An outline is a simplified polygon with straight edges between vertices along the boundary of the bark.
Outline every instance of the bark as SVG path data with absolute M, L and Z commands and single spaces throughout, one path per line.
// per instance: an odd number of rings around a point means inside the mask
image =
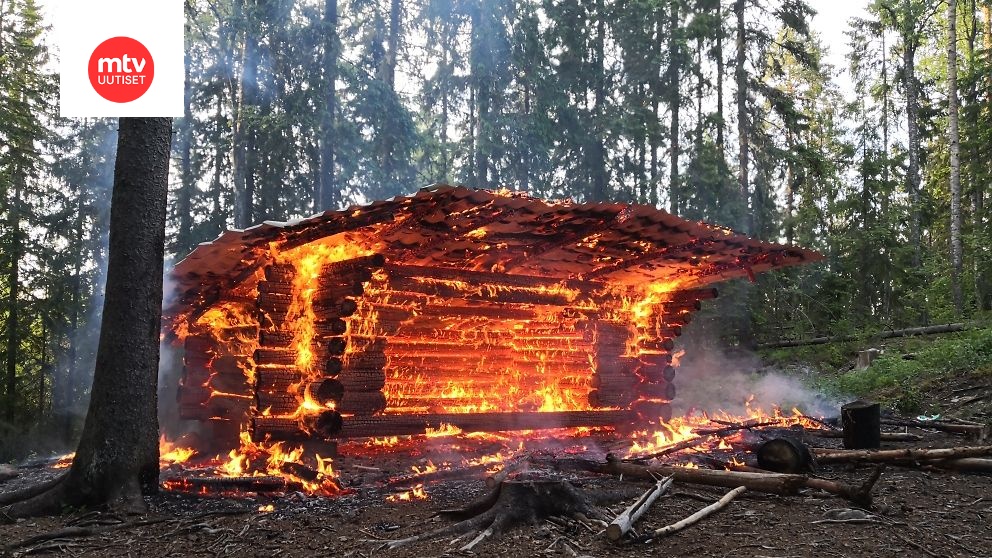
M 176 239 L 176 251 L 181 255 L 188 253 L 194 246 L 192 235 L 193 220 L 192 209 L 192 197 L 196 182 L 192 169 L 192 128 L 193 124 L 192 103 L 192 82 L 190 74 L 191 62 L 191 51 L 190 42 L 191 33 L 188 22 L 185 30 L 186 39 L 184 101 L 184 112 L 180 142 L 180 162 L 181 186 L 177 194 L 176 209 L 179 221 Z
M 111 211 L 109 257 L 103 317 L 90 405 L 81 439 L 72 465 L 65 478 L 37 496 L 6 508 L 5 513 L 12 516 L 57 512 L 65 506 L 120 504 L 133 509 L 143 509 L 142 495 L 156 491 L 158 483 L 157 372 L 158 368 L 166 205 L 167 199 L 169 158 L 172 124 L 169 118 L 121 118 Z
M 920 145 L 919 116 L 920 111 L 915 64 L 915 56 L 918 43 L 914 21 L 910 21 L 912 10 L 911 0 L 903 0 L 903 21 L 902 25 L 903 53 L 903 76 L 906 99 L 906 111 L 908 138 L 908 153 L 907 188 L 910 198 L 910 245 L 914 249 L 912 263 L 914 269 L 918 269 L 921 262 L 921 183 L 919 157 Z
M 724 508 L 735 498 L 747 490 L 743 485 L 732 490 L 726 494 L 716 502 L 699 510 L 686 518 L 677 522 L 655 530 L 646 537 L 657 538 L 667 536 L 686 528 L 694 524 Z
M 654 487 L 653 487 L 644 494 L 634 503 L 612 521 L 606 530 L 607 537 L 613 541 L 618 541 L 631 529 L 633 525 L 651 506 L 659 497 L 669 490 L 673 482 L 672 478 L 668 477 L 657 481 Z
M 949 129 L 950 183 L 951 207 L 951 225 L 950 223 L 952 297 L 957 315 L 962 315 L 964 308 L 962 284 L 963 261 L 962 256 L 962 236 L 961 191 L 959 150 L 960 148 L 957 80 L 957 0 L 948 0 L 947 5 L 948 33 L 947 59 L 948 69 L 948 77 L 947 81 L 949 113 L 948 117 Z
M 823 448 L 810 448 L 818 462 L 822 464 L 837 463 L 875 463 L 910 460 L 918 461 L 986 457 L 992 455 L 992 446 L 966 446 L 960 447 L 929 449 L 925 448 L 908 448 L 889 450 L 839 450 Z
M 390 92 L 395 95 L 395 73 L 398 57 L 398 52 L 401 29 L 401 18 L 402 2 L 398 0 L 390 0 L 389 27 L 387 38 L 386 50 L 382 65 L 381 77 Z M 386 180 L 393 180 L 394 162 L 394 133 L 387 128 L 381 135 L 380 154 L 380 167 Z
M 19 269 L 23 250 L 21 237 L 20 214 L 21 192 L 21 178 L 15 176 L 14 196 L 11 200 L 8 213 L 8 227 L 11 236 L 10 240 L 7 279 L 7 314 L 5 322 L 6 334 L 5 387 L 5 397 L 6 401 L 4 416 L 8 421 L 13 421 L 17 400 L 17 365 L 19 358 L 20 339 L 19 332 L 19 304 L 20 282 Z
M 668 72 L 669 102 L 671 114 L 670 129 L 670 182 L 669 187 L 671 213 L 676 215 L 680 213 L 681 201 L 679 179 L 679 160 L 681 147 L 679 134 L 681 99 L 680 91 L 681 53 L 680 43 L 681 39 L 680 13 L 679 6 L 680 0 L 675 0 L 670 3 L 669 38 L 669 63 Z
M 725 154 L 724 119 L 724 103 L 723 94 L 725 69 L 724 64 L 723 40 L 724 36 L 722 6 L 722 0 L 716 3 L 716 20 L 718 23 L 718 27 L 716 31 L 716 45 L 715 50 L 717 81 L 716 85 L 717 99 L 717 120 L 716 141 L 718 149 L 721 155 Z
M 750 153 L 749 136 L 750 132 L 748 123 L 747 106 L 748 88 L 745 68 L 746 56 L 745 0 L 734 0 L 734 11 L 736 23 L 736 49 L 735 70 L 737 91 L 736 96 L 738 127 L 739 170 L 738 183 L 740 200 L 742 204 L 742 215 L 740 226 L 745 233 L 750 232 L 752 227 L 752 217 L 748 209 L 749 191 L 749 161 Z
M 319 164 L 319 187 L 315 202 L 315 211 L 334 209 L 340 204 L 340 197 L 335 182 L 334 160 L 335 156 L 334 147 L 336 140 L 336 98 L 337 62 L 340 50 L 337 28 L 338 23 L 337 0 L 325 0 L 323 17 L 322 21 L 324 38 L 322 63 L 324 74 L 323 106 L 320 115 Z
M 592 201 L 608 201 L 610 197 L 608 187 L 608 178 L 606 168 L 606 157 L 604 140 L 605 130 L 605 115 L 604 111 L 606 95 L 605 62 L 605 22 L 606 18 L 604 0 L 596 0 L 595 4 L 596 30 L 593 40 L 593 54 L 595 63 L 594 92 L 595 105 L 593 119 L 594 119 L 593 134 L 590 157 L 592 186 Z

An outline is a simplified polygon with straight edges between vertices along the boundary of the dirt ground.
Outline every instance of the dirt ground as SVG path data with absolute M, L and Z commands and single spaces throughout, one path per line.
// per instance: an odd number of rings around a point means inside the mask
M 450 536 L 393 550 L 385 549 L 382 540 L 409 537 L 453 522 L 436 516 L 437 510 L 459 507 L 486 491 L 482 475 L 426 485 L 427 500 L 390 502 L 385 497 L 398 489 L 389 489 L 376 479 L 409 470 L 409 464 L 395 457 L 382 471 L 369 471 L 356 460 L 342 459 L 338 470 L 349 493 L 332 498 L 315 498 L 296 493 L 274 497 L 202 497 L 166 492 L 148 500 L 150 513 L 136 518 L 68 512 L 62 517 L 23 520 L 11 525 L 0 525 L 0 547 L 73 525 L 91 525 L 123 519 L 132 526 L 84 537 L 66 537 L 6 550 L 8 556 L 45 553 L 72 556 L 283 556 L 401 557 L 474 555 L 485 556 L 731 556 L 735 557 L 844 556 L 992 556 L 992 476 L 888 467 L 874 489 L 875 508 L 857 524 L 832 522 L 837 510 L 850 507 L 846 501 L 814 490 L 793 497 L 746 493 L 722 511 L 673 536 L 647 543 L 616 544 L 609 542 L 599 527 L 564 518 L 513 527 L 500 537 L 484 541 L 471 552 L 457 550 L 472 537 L 464 537 L 454 545 Z M 641 533 L 677 521 L 718 498 L 727 490 L 677 483 L 669 495 L 663 496 L 635 526 Z M 567 473 L 567 478 L 589 497 L 625 492 L 628 497 L 608 507 L 607 515 L 619 513 L 650 485 L 644 482 L 580 473 Z M 838 466 L 819 469 L 821 477 L 855 482 L 869 475 L 867 467 Z M 21 476 L 0 486 L 0 493 L 51 477 L 56 472 L 48 468 L 24 470 Z M 950 446 L 962 440 L 927 431 L 926 446 Z M 258 508 L 272 504 L 272 512 L 261 512 Z M 834 439 L 823 445 L 838 445 Z

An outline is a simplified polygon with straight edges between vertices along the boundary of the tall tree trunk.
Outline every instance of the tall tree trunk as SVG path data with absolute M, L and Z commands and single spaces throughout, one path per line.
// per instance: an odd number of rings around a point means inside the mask
M 745 68 L 746 54 L 745 0 L 735 0 L 734 9 L 736 24 L 736 56 L 735 63 L 738 130 L 739 164 L 738 184 L 742 215 L 740 226 L 745 233 L 750 233 L 753 225 L 753 216 L 748 208 L 749 194 L 749 138 L 750 134 L 747 111 L 747 100 L 748 96 L 747 77 Z
M 389 29 L 386 42 L 386 50 L 382 65 L 382 79 L 390 93 L 395 96 L 395 74 L 398 56 L 398 51 L 401 33 L 401 14 L 402 4 L 401 0 L 390 0 Z M 389 126 L 390 122 L 387 127 L 381 135 L 380 148 L 380 166 L 386 179 L 392 181 L 396 179 L 395 174 L 396 163 L 394 154 L 395 134 L 394 130 Z M 395 111 L 390 111 L 391 115 L 396 116 Z
M 334 166 L 336 134 L 336 96 L 337 64 L 340 48 L 337 30 L 338 21 L 337 0 L 325 0 L 322 28 L 324 40 L 323 64 L 324 78 L 323 105 L 320 115 L 319 178 L 319 194 L 315 202 L 315 211 L 336 209 L 340 203 L 340 197 L 335 182 L 335 171 Z
M 951 217 L 950 231 L 952 276 L 952 296 L 957 316 L 963 314 L 963 304 L 962 279 L 963 263 L 961 199 L 960 165 L 959 154 L 960 143 L 959 130 L 957 76 L 957 0 L 947 0 L 948 33 L 947 46 L 948 81 L 947 79 L 949 112 L 948 118 L 949 130 Z
M 172 123 L 168 118 L 122 118 L 120 124 L 111 213 L 109 255 L 104 307 L 91 399 L 82 435 L 73 463 L 66 476 L 47 492 L 5 508 L 3 512 L 13 517 L 58 511 L 67 506 L 84 506 L 117 503 L 136 510 L 145 508 L 142 495 L 157 491 L 159 469 L 158 456 L 157 379 L 159 354 L 165 224 L 170 146 Z
M 670 4 L 669 21 L 669 64 L 668 71 L 669 101 L 671 114 L 670 129 L 670 180 L 669 189 L 671 214 L 680 214 L 681 202 L 679 178 L 680 138 L 680 111 L 681 105 L 680 82 L 682 58 L 680 45 L 682 38 L 680 19 L 680 0 L 672 0 Z
M 912 15 L 912 7 L 911 0 L 903 0 L 903 62 L 904 66 L 903 73 L 907 110 L 908 153 L 907 188 L 910 198 L 910 243 L 913 250 L 913 269 L 919 269 L 921 261 L 921 183 L 919 160 L 920 142 L 919 122 L 919 104 L 915 70 L 915 56 L 918 38 Z
M 717 79 L 716 88 L 717 96 L 716 143 L 721 156 L 725 156 L 725 143 L 724 130 L 725 126 L 724 111 L 724 84 L 725 66 L 723 46 L 723 40 L 724 36 L 722 0 L 717 0 L 715 8 L 716 12 L 716 43 L 714 56 L 716 60 Z
M 607 182 L 605 143 L 605 130 L 606 126 L 605 117 L 606 84 L 605 73 L 605 37 L 606 33 L 605 22 L 606 18 L 604 0 L 596 0 L 595 5 L 596 29 L 593 41 L 593 54 L 595 62 L 594 91 L 594 137 L 592 141 L 591 173 L 592 183 L 592 201 L 608 201 L 610 197 Z
M 889 117 L 890 109 L 888 65 L 888 58 L 889 54 L 887 49 L 886 30 L 882 27 L 879 31 L 881 40 L 881 48 L 882 56 L 881 60 L 882 82 L 882 135 L 883 139 L 882 154 L 882 179 L 885 190 L 880 202 L 880 213 L 883 219 L 889 219 L 890 173 L 891 160 L 889 152 Z M 887 254 L 881 278 L 882 314 L 883 319 L 888 319 L 891 313 L 892 291 L 891 277 L 892 261 L 891 255 Z
M 976 253 L 975 274 L 975 284 L 976 296 L 979 311 L 992 311 L 992 287 L 989 283 L 987 258 L 982 253 Z M 984 181 L 976 178 L 974 188 L 974 226 L 978 233 L 985 235 L 986 231 L 985 185 Z M 992 53 L 992 1 L 985 0 L 982 5 L 982 11 L 984 26 L 984 36 L 983 45 L 986 53 Z M 986 94 L 986 112 L 984 117 L 981 116 L 981 108 L 977 108 L 978 122 L 982 123 L 987 122 L 992 115 L 992 80 L 986 80 L 988 87 Z M 976 162 L 980 157 L 976 155 Z
M 789 156 L 786 161 L 786 211 L 785 215 L 786 223 L 786 238 L 787 244 L 793 244 L 795 233 L 795 223 L 794 219 L 795 203 L 795 164 L 792 157 L 794 150 L 794 139 L 792 131 L 788 131 L 786 137 Z
M 20 336 L 19 297 L 21 289 L 19 271 L 23 250 L 21 234 L 21 176 L 17 176 L 20 171 L 14 170 L 14 189 L 8 212 L 8 229 L 11 235 L 9 247 L 7 278 L 7 308 L 6 324 L 5 395 L 6 402 L 4 416 L 9 422 L 13 421 L 17 404 L 17 365 L 19 361 Z
M 180 164 L 181 186 L 177 196 L 178 229 L 176 239 L 176 250 L 181 255 L 188 253 L 193 247 L 192 230 L 193 226 L 192 197 L 196 182 L 192 169 L 192 155 L 193 121 L 192 104 L 191 55 L 191 30 L 187 21 L 185 34 L 186 40 L 184 98 L 184 115 L 182 123 L 182 128 L 180 148 Z

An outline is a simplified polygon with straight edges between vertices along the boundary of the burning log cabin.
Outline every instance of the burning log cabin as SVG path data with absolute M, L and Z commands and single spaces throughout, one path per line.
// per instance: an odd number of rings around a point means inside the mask
M 214 424 L 218 432 L 249 432 L 255 440 L 332 440 L 338 438 L 405 435 L 452 427 L 467 431 L 531 430 L 564 427 L 620 427 L 669 419 L 675 392 L 678 358 L 675 341 L 702 301 L 716 297 L 715 282 L 820 259 L 815 252 L 750 239 L 723 228 L 687 221 L 648 206 L 613 203 L 550 203 L 519 193 L 478 190 L 440 185 L 401 197 L 287 223 L 267 222 L 245 230 L 232 230 L 198 247 L 171 272 L 177 290 L 165 316 L 169 334 L 186 348 L 177 399 L 181 418 Z

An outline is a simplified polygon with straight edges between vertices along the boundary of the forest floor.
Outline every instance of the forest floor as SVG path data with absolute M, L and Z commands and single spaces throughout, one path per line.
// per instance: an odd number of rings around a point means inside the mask
M 836 512 L 852 506 L 846 501 L 811 489 L 792 497 L 747 492 L 719 513 L 675 535 L 648 543 L 614 544 L 597 527 L 571 520 L 518 525 L 466 552 L 458 549 L 471 538 L 467 536 L 452 544 L 453 535 L 392 550 L 385 549 L 383 540 L 410 537 L 454 522 L 437 516 L 439 510 L 461 507 L 486 491 L 482 473 L 469 479 L 446 479 L 426 486 L 426 499 L 388 501 L 391 491 L 376 481 L 385 475 L 410 473 L 411 460 L 422 465 L 424 456 L 396 455 L 375 461 L 375 472 L 345 458 L 334 462 L 347 493 L 334 497 L 309 497 L 296 493 L 274 497 L 202 497 L 165 491 L 150 499 L 147 515 L 122 518 L 125 526 L 83 537 L 63 537 L 20 546 L 34 536 L 50 534 L 71 525 L 109 523 L 117 516 L 84 514 L 68 510 L 64 516 L 22 520 L 0 528 L 0 556 L 51 554 L 74 556 L 340 556 L 344 557 L 495 556 L 708 556 L 713 557 L 868 556 L 992 556 L 992 475 L 928 470 L 909 467 L 887 467 L 873 490 L 875 508 L 856 522 L 835 522 Z M 982 366 L 941 376 L 941 381 L 909 381 L 915 400 L 925 401 L 927 414 L 960 414 L 992 422 L 992 382 Z M 641 533 L 678 521 L 725 494 L 727 490 L 679 483 L 658 501 L 634 527 Z M 568 473 L 583 495 L 627 494 L 608 507 L 607 515 L 619 513 L 651 484 L 586 473 Z M 944 447 L 973 443 L 948 434 L 911 428 L 907 431 L 923 435 L 924 442 L 882 444 L 888 448 L 915 446 Z M 816 475 L 856 483 L 869 475 L 869 467 L 821 466 Z M 53 477 L 57 470 L 36 467 L 0 485 L 0 493 Z M 908 354 L 904 346 L 888 348 L 892 356 L 920 353 L 926 346 L 917 346 Z M 820 440 L 822 446 L 840 447 L 840 440 Z

